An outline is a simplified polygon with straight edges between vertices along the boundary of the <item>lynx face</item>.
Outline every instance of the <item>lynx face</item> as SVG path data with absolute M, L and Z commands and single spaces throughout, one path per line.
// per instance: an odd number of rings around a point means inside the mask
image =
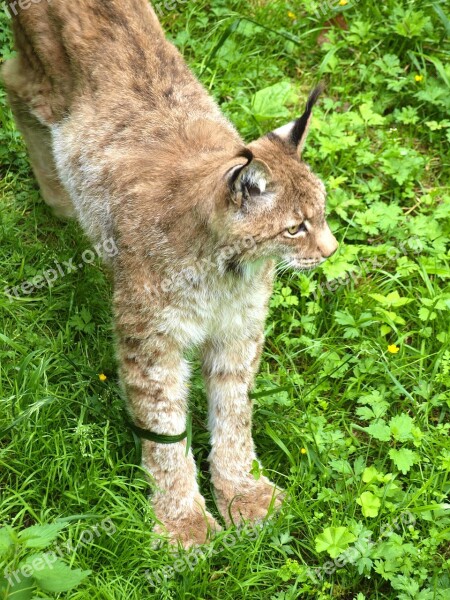
M 242 256 L 242 260 L 253 260 L 263 258 L 274 258 L 295 269 L 311 269 L 317 266 L 337 250 L 338 244 L 325 219 L 325 187 L 321 180 L 311 172 L 310 168 L 296 157 L 288 155 L 282 144 L 268 140 L 262 140 L 258 145 L 259 153 L 255 155 L 265 158 L 254 158 L 247 168 L 251 177 L 240 181 L 242 200 L 241 206 L 232 208 L 231 228 L 237 233 L 254 239 L 255 245 L 250 255 Z
M 326 193 L 324 184 L 301 158 L 311 116 L 311 108 L 317 96 L 316 90 L 310 98 L 305 114 L 297 121 L 270 134 L 250 144 L 244 153 L 248 163 L 235 166 L 227 174 L 230 191 L 229 208 L 226 218 L 230 234 L 234 237 L 253 238 L 255 243 L 253 249 L 242 254 L 238 260 L 241 264 L 265 258 L 274 258 L 286 266 L 299 270 L 312 269 L 332 255 L 339 246 L 326 221 L 325 214 Z

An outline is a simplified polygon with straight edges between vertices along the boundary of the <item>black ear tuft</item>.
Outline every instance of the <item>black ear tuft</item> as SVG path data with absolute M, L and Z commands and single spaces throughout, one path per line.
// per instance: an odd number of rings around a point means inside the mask
M 296 147 L 302 146 L 307 133 L 312 114 L 312 110 L 324 88 L 324 84 L 320 83 L 309 95 L 305 111 L 301 117 L 295 122 L 291 132 L 289 141 Z

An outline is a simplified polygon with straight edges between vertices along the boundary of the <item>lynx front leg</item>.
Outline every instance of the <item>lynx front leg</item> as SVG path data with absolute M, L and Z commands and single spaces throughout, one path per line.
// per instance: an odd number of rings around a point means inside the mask
M 277 509 L 281 504 L 280 491 L 263 475 L 257 481 L 251 473 L 253 462 L 256 457 L 251 431 L 252 413 L 252 403 L 248 395 L 259 361 L 263 340 L 262 334 L 253 338 L 211 340 L 205 349 L 204 356 L 204 375 L 206 380 L 209 400 L 209 425 L 211 433 L 212 450 L 209 458 L 211 466 L 211 476 L 215 489 L 219 510 L 227 523 L 245 520 L 255 521 L 265 517 L 272 502 Z
M 127 395 L 131 416 L 138 427 L 159 434 L 178 435 L 184 432 L 186 427 L 186 406 L 188 367 L 181 350 L 172 339 L 164 335 L 142 338 L 119 335 L 119 356 L 121 364 L 121 376 Z M 143 466 L 151 475 L 156 488 L 153 497 L 153 504 L 156 516 L 163 525 L 155 527 L 158 533 L 168 533 L 172 542 L 180 541 L 185 546 L 204 543 L 212 530 L 220 528 L 205 508 L 205 502 L 198 489 L 194 459 L 190 449 L 186 456 L 186 440 L 172 444 L 163 444 L 143 440 Z

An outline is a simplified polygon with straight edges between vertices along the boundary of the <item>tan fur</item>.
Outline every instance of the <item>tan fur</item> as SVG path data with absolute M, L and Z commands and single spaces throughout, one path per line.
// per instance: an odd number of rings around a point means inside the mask
M 209 426 L 211 433 L 211 472 L 219 509 L 226 522 L 263 519 L 270 505 L 280 505 L 280 493 L 264 476 L 256 481 L 250 471 L 256 456 L 251 434 L 251 402 L 247 396 L 259 364 L 268 301 L 272 290 L 275 259 L 298 269 L 313 268 L 336 250 L 337 244 L 324 218 L 325 187 L 300 158 L 307 131 L 293 144 L 294 123 L 247 146 L 188 68 L 177 50 L 165 38 L 154 12 L 146 0 L 55 0 L 31 5 L 13 20 L 18 56 L 2 68 L 14 115 L 30 150 L 30 158 L 45 201 L 65 216 L 74 213 L 94 243 L 113 237 L 119 250 L 111 265 L 114 276 L 114 306 L 120 374 L 131 415 L 139 427 L 172 436 L 185 430 L 189 366 L 183 354 L 193 345 L 202 348 L 203 368 L 209 399 Z M 186 455 L 186 441 L 168 445 L 143 441 L 143 464 L 154 481 L 153 503 L 160 530 L 187 546 L 204 541 L 219 526 L 206 509 L 198 488 L 192 450 Z M 285 231 L 304 222 L 308 230 L 290 237 Z

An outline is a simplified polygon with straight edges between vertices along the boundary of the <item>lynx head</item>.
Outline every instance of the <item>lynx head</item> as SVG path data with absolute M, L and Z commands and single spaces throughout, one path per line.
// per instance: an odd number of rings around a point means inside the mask
M 305 112 L 299 119 L 264 136 L 248 145 L 227 172 L 225 178 L 227 189 L 227 206 L 225 221 L 229 236 L 236 239 L 252 238 L 254 242 L 252 249 L 242 252 L 234 261 L 241 264 L 267 258 L 274 258 L 295 269 L 302 270 L 316 267 L 337 250 L 338 244 L 325 219 L 325 186 L 301 158 L 312 115 L 312 109 L 321 91 L 319 86 L 309 96 Z

